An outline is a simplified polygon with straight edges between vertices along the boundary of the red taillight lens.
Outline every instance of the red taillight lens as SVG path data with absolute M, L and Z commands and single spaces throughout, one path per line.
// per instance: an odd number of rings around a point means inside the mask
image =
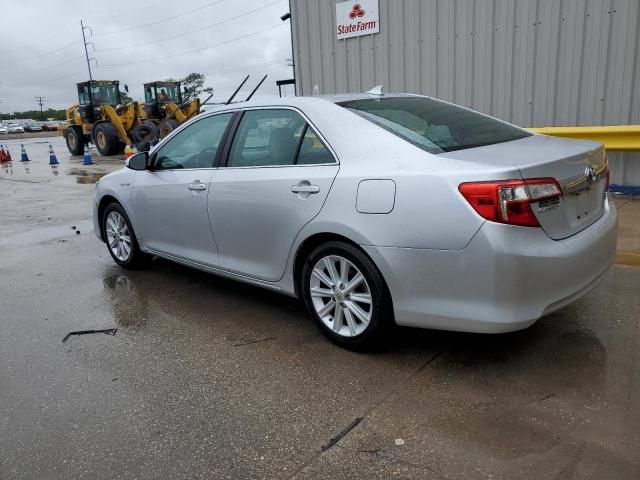
M 558 198 L 562 195 L 561 188 L 554 178 L 542 178 L 541 179 L 513 180 L 481 182 L 467 182 L 459 185 L 459 191 L 480 216 L 488 220 L 513 225 L 539 227 L 540 225 L 531 208 L 531 203 Z

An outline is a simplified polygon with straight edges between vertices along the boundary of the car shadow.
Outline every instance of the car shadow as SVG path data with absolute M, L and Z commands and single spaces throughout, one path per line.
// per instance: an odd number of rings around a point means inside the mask
M 161 259 L 156 258 L 147 269 L 139 271 L 125 271 L 114 265 L 106 268 L 103 278 L 105 298 L 118 324 L 133 331 L 143 329 L 155 310 L 160 310 L 174 317 L 203 322 L 215 322 L 228 317 L 238 329 L 260 328 L 263 332 L 274 331 L 281 335 L 291 334 L 293 344 L 302 335 L 309 340 L 317 337 L 317 341 L 328 342 L 313 323 L 300 300 L 269 290 L 217 276 Z M 538 358 L 537 363 L 569 362 L 573 353 L 579 353 L 577 368 L 594 360 L 602 366 L 588 365 L 597 377 L 606 359 L 606 351 L 595 333 L 579 323 L 575 307 L 571 306 L 544 318 L 525 330 L 502 334 L 478 334 L 400 327 L 394 328 L 381 347 L 360 354 L 384 356 L 417 355 L 435 351 L 441 356 L 440 361 L 466 368 L 478 369 L 484 366 L 525 363 L 532 357 Z M 198 307 L 194 314 L 194 304 Z M 212 308 L 200 308 L 208 305 Z

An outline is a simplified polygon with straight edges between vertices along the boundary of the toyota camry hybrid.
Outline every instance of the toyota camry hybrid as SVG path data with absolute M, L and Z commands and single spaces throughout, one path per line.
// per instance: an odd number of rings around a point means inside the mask
M 95 187 L 94 228 L 117 264 L 131 269 L 156 256 L 300 298 L 325 335 L 343 346 L 361 346 L 384 339 L 384 332 L 393 325 L 496 334 L 526 328 L 543 316 L 573 302 L 594 287 L 612 264 L 616 248 L 617 214 L 607 197 L 609 172 L 605 153 L 600 143 L 542 136 L 468 109 L 428 97 L 405 94 L 360 94 L 329 97 L 302 97 L 230 104 L 205 113 L 177 129 L 151 151 L 131 156 L 126 167 L 102 178 Z

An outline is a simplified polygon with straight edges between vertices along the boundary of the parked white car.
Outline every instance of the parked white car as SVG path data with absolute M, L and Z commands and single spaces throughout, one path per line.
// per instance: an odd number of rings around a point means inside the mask
M 8 128 L 3 125 L 0 125 L 0 134 L 7 134 L 8 132 Z
M 8 128 L 8 133 L 24 133 L 24 129 L 22 126 L 16 125 L 9 125 Z
M 539 318 L 580 298 L 596 286 L 615 259 L 617 222 L 616 207 L 608 202 L 608 165 L 602 143 L 540 136 L 477 112 L 431 98 L 414 95 L 373 93 L 322 98 L 300 97 L 228 105 L 201 115 L 174 131 L 152 150 L 131 156 L 126 167 L 102 178 L 95 187 L 94 230 L 118 265 L 133 268 L 154 255 L 301 298 L 323 332 L 340 345 L 355 346 L 383 340 L 389 324 L 471 332 L 498 333 L 527 328 Z

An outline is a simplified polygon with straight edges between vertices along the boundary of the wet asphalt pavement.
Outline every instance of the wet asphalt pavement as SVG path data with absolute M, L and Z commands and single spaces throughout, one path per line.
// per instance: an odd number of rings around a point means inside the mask
M 296 300 L 158 260 L 146 270 L 131 272 L 118 268 L 90 230 L 93 181 L 122 164 L 122 159 L 103 159 L 86 168 L 79 157 L 69 157 L 61 138 L 52 138 L 61 165 L 54 169 L 48 165 L 47 140 L 34 139 L 25 144 L 33 161 L 0 166 L 0 479 L 183 479 L 495 478 L 577 478 L 640 479 L 640 268 L 616 265 L 593 293 L 524 331 L 497 337 L 402 329 L 390 338 L 387 350 L 374 354 L 353 353 L 332 345 L 318 332 Z M 95 334 L 61 339 L 72 330 L 118 328 L 116 335 Z M 15 160 L 20 143 L 8 141 Z

